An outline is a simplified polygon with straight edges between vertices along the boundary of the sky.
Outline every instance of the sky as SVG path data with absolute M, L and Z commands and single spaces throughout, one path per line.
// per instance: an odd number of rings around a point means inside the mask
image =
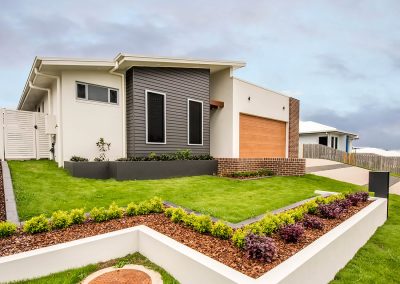
M 0 12 L 0 77 L 0 107 L 15 108 L 19 99 L 35 56 L 113 58 L 120 52 L 143 55 L 153 55 L 235 60 L 244 60 L 248 66 L 235 72 L 235 76 L 276 91 L 283 92 L 301 100 L 301 119 L 314 121 L 359 134 L 360 138 L 356 145 L 400 150 L 400 0 L 369 1 L 348 0 L 304 1 L 283 0 L 275 1 L 219 1 L 215 0 L 199 1 L 138 1 L 110 0 L 30 1 L 2 0 Z

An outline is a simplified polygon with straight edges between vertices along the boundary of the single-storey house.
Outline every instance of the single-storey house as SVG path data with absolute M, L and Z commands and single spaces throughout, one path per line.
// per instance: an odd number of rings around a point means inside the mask
M 111 161 L 121 157 L 144 156 L 152 152 L 159 154 L 175 152 L 179 149 L 190 149 L 193 154 L 210 154 L 217 158 L 298 158 L 298 148 L 299 101 L 285 95 L 242 80 L 233 76 L 234 70 L 245 66 L 244 62 L 236 61 L 206 60 L 164 57 L 154 57 L 119 54 L 113 59 L 104 60 L 39 57 L 35 58 L 19 103 L 17 109 L 23 111 L 37 111 L 46 116 L 46 132 L 51 138 L 54 149 L 54 157 L 60 167 L 74 155 L 92 159 L 99 155 L 96 143 L 101 136 L 112 145 L 107 155 Z
M 300 156 L 302 157 L 303 144 L 318 144 L 322 145 L 350 153 L 352 150 L 353 141 L 358 139 L 358 135 L 347 131 L 339 130 L 337 128 L 330 126 L 311 121 L 300 121 L 299 128 L 299 142 Z

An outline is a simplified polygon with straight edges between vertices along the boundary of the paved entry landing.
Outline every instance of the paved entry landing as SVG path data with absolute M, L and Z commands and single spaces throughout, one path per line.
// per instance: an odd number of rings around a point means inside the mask
M 369 179 L 369 170 L 333 161 L 320 159 L 306 159 L 306 172 L 325 177 L 337 180 L 354 184 L 364 186 L 368 185 Z M 390 176 L 390 193 L 400 194 L 400 178 L 396 177 Z

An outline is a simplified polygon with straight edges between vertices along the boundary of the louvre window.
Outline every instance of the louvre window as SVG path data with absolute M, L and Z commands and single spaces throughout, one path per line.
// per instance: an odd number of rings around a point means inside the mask
M 109 103 L 114 104 L 118 104 L 118 90 L 107 87 L 78 82 L 80 83 L 77 83 L 77 98 L 80 99 L 99 102 Z
M 189 100 L 188 103 L 188 144 L 201 145 L 203 142 L 203 103 L 199 101 Z
M 165 94 L 152 92 L 146 92 L 146 117 L 147 143 L 158 143 L 162 144 L 166 143 L 165 134 L 166 123 L 165 112 Z

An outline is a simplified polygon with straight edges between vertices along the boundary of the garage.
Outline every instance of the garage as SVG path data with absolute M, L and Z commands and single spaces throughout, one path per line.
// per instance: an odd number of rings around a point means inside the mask
M 240 113 L 240 157 L 245 158 L 284 157 L 286 156 L 286 122 L 279 121 L 245 114 Z

